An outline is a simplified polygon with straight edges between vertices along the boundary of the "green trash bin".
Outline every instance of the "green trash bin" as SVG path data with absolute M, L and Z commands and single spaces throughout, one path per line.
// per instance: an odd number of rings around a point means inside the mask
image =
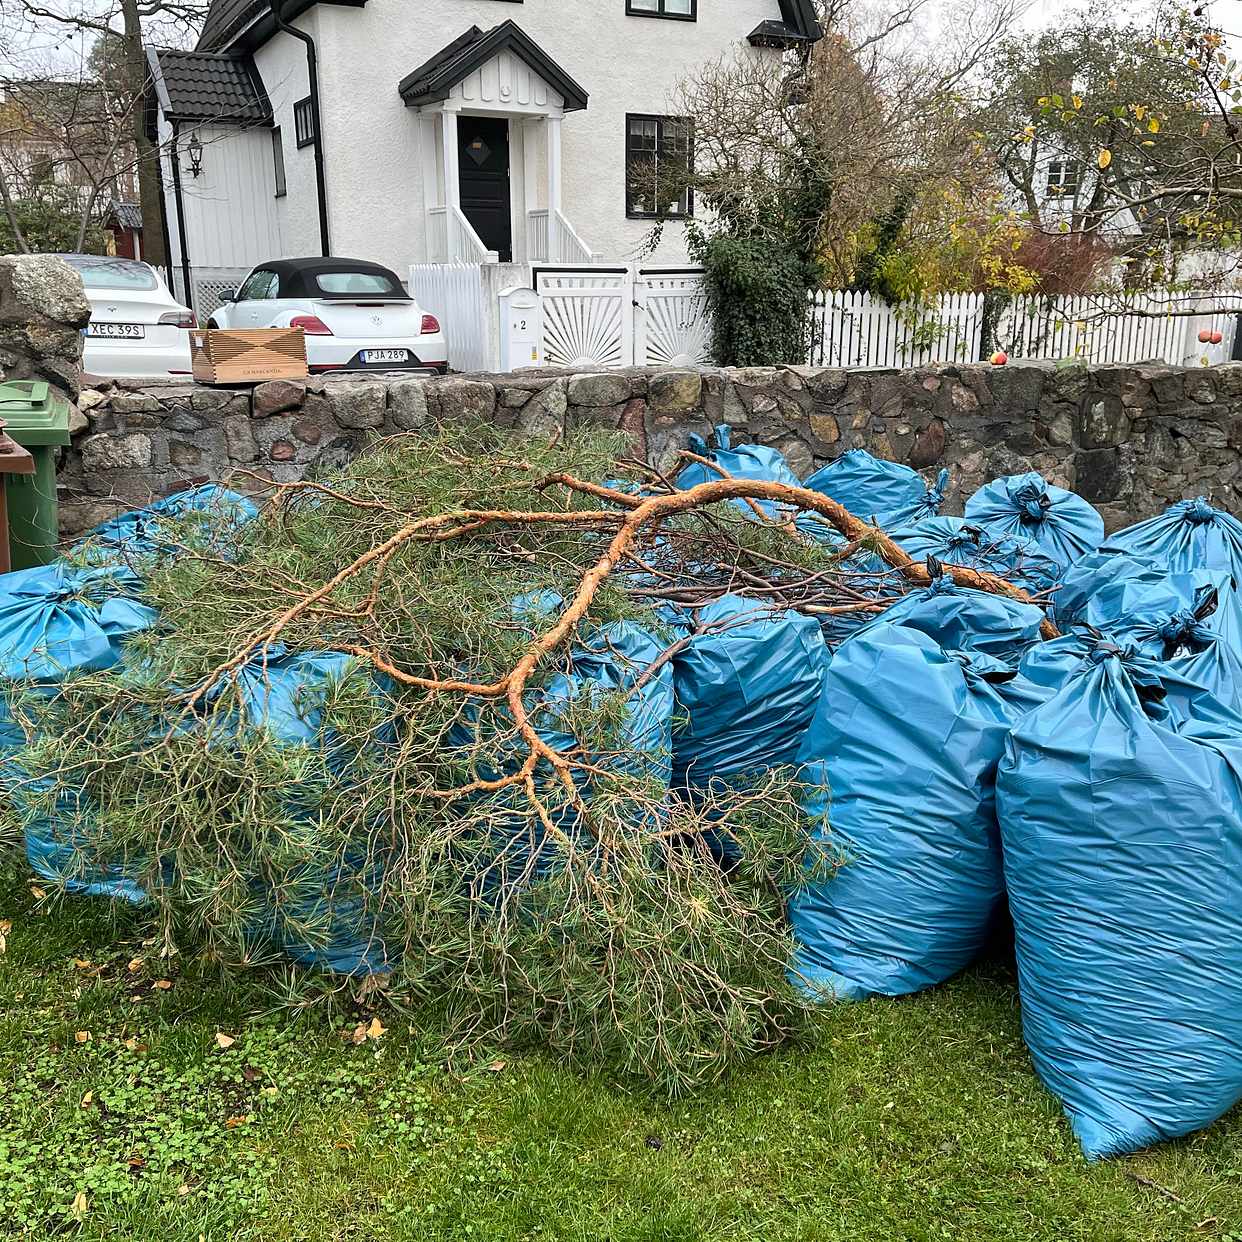
M 35 468 L 32 475 L 14 475 L 7 480 L 11 569 L 16 570 L 49 563 L 57 557 L 58 529 L 58 509 L 56 485 L 56 447 L 69 445 L 69 404 L 43 381 L 20 380 L 0 383 L 0 418 L 5 424 L 5 432 L 33 455 Z

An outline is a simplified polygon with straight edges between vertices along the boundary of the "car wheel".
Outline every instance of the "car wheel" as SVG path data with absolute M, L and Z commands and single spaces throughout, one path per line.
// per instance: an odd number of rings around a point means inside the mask
M 206 329 L 211 330 L 219 330 L 219 324 L 213 319 L 209 319 L 206 325 Z

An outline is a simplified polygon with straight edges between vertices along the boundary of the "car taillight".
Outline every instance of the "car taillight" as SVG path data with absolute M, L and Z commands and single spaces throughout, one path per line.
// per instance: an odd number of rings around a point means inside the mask
M 331 330 L 318 316 L 310 315 L 300 315 L 291 318 L 289 326 L 293 328 L 301 328 L 308 335 L 333 335 Z
M 189 311 L 174 311 L 161 314 L 158 321 L 159 325 L 167 325 L 189 329 L 197 327 L 196 319 L 193 313 Z
M 424 314 L 422 318 L 420 332 L 424 334 L 438 334 L 441 330 L 439 321 L 434 315 L 428 314 Z

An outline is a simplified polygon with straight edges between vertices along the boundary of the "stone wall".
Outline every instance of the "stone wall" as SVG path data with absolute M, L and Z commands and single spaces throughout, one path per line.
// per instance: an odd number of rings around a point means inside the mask
M 854 446 L 931 473 L 945 465 L 953 474 L 945 512 L 960 512 L 963 499 L 993 476 L 1032 469 L 1084 495 L 1101 509 L 1110 529 L 1150 515 L 1176 499 L 1203 494 L 1242 513 L 1242 363 L 1196 369 L 1143 366 L 1084 367 L 1013 363 L 1005 367 L 961 366 L 899 371 L 786 368 L 739 370 L 637 370 L 601 373 L 532 371 L 503 376 L 331 379 L 227 389 L 181 383 L 91 382 L 80 393 L 76 436 L 61 466 L 63 533 L 76 533 L 116 511 L 205 479 L 226 480 L 253 493 L 270 480 L 285 481 L 345 462 L 375 437 L 421 429 L 434 420 L 488 418 L 524 434 L 546 436 L 585 425 L 616 427 L 629 435 L 633 451 L 665 465 L 693 431 L 705 435 L 716 422 L 732 423 L 739 437 L 778 447 L 800 475 Z
M 77 398 L 82 350 L 81 329 L 87 325 L 90 311 L 79 275 L 63 261 L 48 256 L 0 255 L 0 380 L 45 380 L 70 401 Z

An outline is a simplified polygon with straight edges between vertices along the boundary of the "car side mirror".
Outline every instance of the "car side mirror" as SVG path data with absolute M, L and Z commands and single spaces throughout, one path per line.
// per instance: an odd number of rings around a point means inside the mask
M 238 290 L 235 288 L 227 288 L 219 292 L 218 296 L 221 303 L 234 303 L 237 299 L 237 294 Z

